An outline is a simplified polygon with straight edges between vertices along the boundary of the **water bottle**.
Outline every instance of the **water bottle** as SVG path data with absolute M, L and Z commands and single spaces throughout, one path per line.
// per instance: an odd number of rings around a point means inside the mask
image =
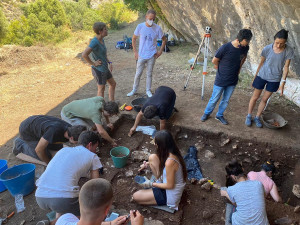
M 24 211 L 25 209 L 24 203 L 23 196 L 22 194 L 17 194 L 15 197 L 15 204 L 17 211 L 17 213 Z

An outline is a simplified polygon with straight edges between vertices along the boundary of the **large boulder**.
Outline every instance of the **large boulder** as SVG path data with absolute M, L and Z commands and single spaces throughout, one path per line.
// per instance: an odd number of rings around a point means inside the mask
M 213 52 L 223 44 L 235 38 L 238 31 L 243 28 L 250 28 L 254 35 L 253 39 L 250 45 L 250 50 L 246 66 L 254 74 L 258 66 L 260 59 L 260 54 L 264 46 L 273 42 L 273 37 L 277 31 L 283 28 L 289 30 L 289 45 L 293 47 L 295 51 L 295 56 L 291 64 L 291 71 L 289 76 L 298 79 L 289 79 L 286 85 L 286 90 L 285 95 L 290 99 L 300 106 L 300 91 L 294 89 L 300 85 L 300 26 L 300 1 L 290 0 L 267 0 L 263 1 L 259 0 L 253 0 L 249 1 L 245 0 L 209 0 L 181 0 L 177 1 L 169 0 L 156 0 L 156 2 L 161 9 L 161 11 L 172 27 L 176 29 L 186 40 L 199 43 L 203 37 L 206 25 L 212 28 L 211 48 Z

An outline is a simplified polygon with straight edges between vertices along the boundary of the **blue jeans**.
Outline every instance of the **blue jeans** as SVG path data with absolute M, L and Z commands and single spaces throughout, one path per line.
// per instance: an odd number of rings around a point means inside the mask
M 223 94 L 223 96 L 221 102 L 220 102 L 218 111 L 216 115 L 217 116 L 222 116 L 228 105 L 230 97 L 231 97 L 235 88 L 235 86 L 231 86 L 221 87 L 214 85 L 212 95 L 208 103 L 204 112 L 205 114 L 210 115 L 213 111 L 222 94 Z

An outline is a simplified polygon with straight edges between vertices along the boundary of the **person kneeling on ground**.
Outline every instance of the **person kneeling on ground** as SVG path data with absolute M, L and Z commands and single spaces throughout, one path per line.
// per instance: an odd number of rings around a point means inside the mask
M 86 130 L 86 127 L 81 125 L 79 126 L 72 126 L 68 123 L 58 118 L 50 116 L 40 115 L 34 115 L 36 116 L 31 116 L 24 120 L 20 125 L 19 130 L 19 137 L 14 140 L 13 154 L 17 155 L 21 153 L 28 155 L 39 160 L 41 160 L 48 164 L 52 157 L 50 151 L 57 151 L 63 148 L 62 143 L 67 142 L 73 143 L 77 143 L 78 138 L 82 131 Z
M 235 205 L 231 207 L 227 206 L 226 211 L 226 225 L 228 222 L 231 218 L 232 225 L 239 225 L 243 224 L 252 225 L 268 225 L 269 223 L 267 218 L 265 206 L 264 189 L 262 183 L 258 181 L 247 180 L 247 178 L 244 173 L 244 171 L 240 163 L 234 160 L 225 166 L 226 171 L 229 176 L 236 182 L 236 184 L 227 188 L 221 188 L 221 196 L 227 197 L 229 201 L 231 201 L 233 205 Z M 236 210 L 234 210 L 234 206 L 236 206 Z M 231 212 L 228 212 L 229 208 Z M 231 217 L 229 215 L 232 213 Z
M 140 171 L 150 166 L 153 174 L 157 180 L 156 182 L 152 182 L 148 180 L 140 185 L 143 187 L 152 189 L 140 190 L 133 194 L 133 200 L 140 204 L 147 205 L 167 205 L 171 208 L 178 210 L 178 206 L 185 186 L 187 177 L 187 173 L 185 163 L 177 146 L 171 134 L 168 131 L 164 130 L 156 133 L 155 138 L 155 143 L 157 147 L 156 154 L 151 154 L 149 157 L 149 162 L 146 162 L 142 165 Z
M 119 112 L 118 104 L 115 102 L 109 101 L 111 102 L 105 102 L 103 97 L 99 96 L 90 98 L 79 100 L 75 100 L 68 104 L 63 107 L 61 113 L 61 118 L 67 122 L 73 125 L 84 125 L 91 129 L 95 126 L 101 137 L 110 142 L 112 146 L 117 146 L 116 141 L 112 138 L 111 138 L 103 126 L 103 117 L 105 118 L 107 125 L 110 129 L 113 129 L 113 125 L 108 118 L 118 114 Z
M 277 186 L 276 185 L 272 179 L 272 175 L 275 171 L 275 167 L 272 160 L 268 160 L 267 162 L 262 165 L 262 169 L 260 172 L 256 172 L 252 171 L 247 174 L 249 180 L 255 180 L 259 181 L 263 184 L 265 192 L 266 197 L 268 197 L 270 193 L 275 202 L 282 202 L 282 200 L 278 192 Z
M 113 199 L 113 191 L 111 185 L 108 181 L 104 179 L 99 178 L 91 180 L 84 184 L 80 192 L 79 196 L 79 200 L 81 216 L 79 220 L 75 215 L 69 213 L 64 215 L 60 217 L 56 223 L 56 225 L 78 225 L 82 224 L 97 225 L 101 224 L 104 225 L 119 225 L 127 223 L 126 216 L 121 216 L 113 221 L 109 222 L 103 222 L 109 212 Z M 143 225 L 144 219 L 142 215 L 137 211 L 130 211 L 130 221 L 132 225 Z
M 60 150 L 53 158 L 48 165 L 45 171 L 36 182 L 37 189 L 35 194 L 37 203 L 38 203 L 39 207 L 45 210 L 51 210 L 57 213 L 56 217 L 58 218 L 61 214 L 68 213 L 72 213 L 80 217 L 79 203 L 78 202 L 79 190 L 80 188 L 78 184 L 80 177 L 87 177 L 90 172 L 90 179 L 99 178 L 99 169 L 103 167 L 98 157 L 95 153 L 100 142 L 99 137 L 95 132 L 89 131 L 83 131 L 78 139 L 79 146 L 73 147 L 66 147 Z M 55 224 L 54 220 L 51 224 Z
M 160 120 L 160 130 L 164 130 L 166 127 L 166 122 L 171 116 L 174 108 L 176 97 L 176 95 L 173 89 L 169 87 L 163 86 L 159 86 L 156 90 L 155 94 L 150 98 L 149 98 L 140 111 L 137 116 L 134 125 L 130 130 L 129 134 L 127 135 L 131 136 L 135 131 L 143 116 L 147 119 L 151 119 L 156 116 L 159 116 Z

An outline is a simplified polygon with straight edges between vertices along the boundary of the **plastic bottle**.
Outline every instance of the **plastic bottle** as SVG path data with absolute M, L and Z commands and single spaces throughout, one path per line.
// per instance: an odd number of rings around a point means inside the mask
M 17 211 L 17 213 L 24 211 L 25 209 L 24 203 L 23 196 L 22 194 L 17 194 L 15 197 L 15 204 Z

